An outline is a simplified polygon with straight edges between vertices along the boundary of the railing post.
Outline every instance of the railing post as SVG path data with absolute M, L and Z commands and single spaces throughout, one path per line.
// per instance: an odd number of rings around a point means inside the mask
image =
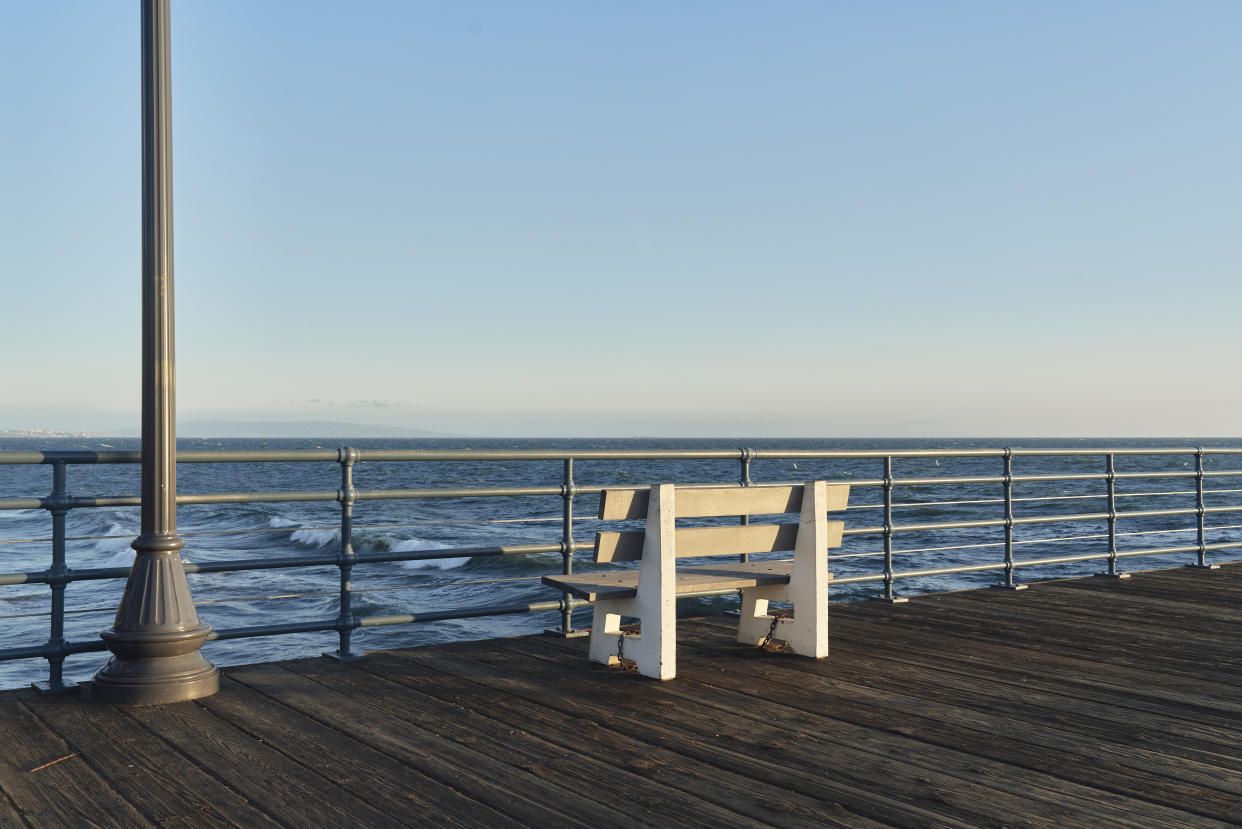
M 1204 448 L 1201 446 L 1196 448 L 1195 456 L 1196 462 L 1196 495 L 1197 543 L 1198 549 L 1196 562 L 1185 566 L 1192 568 L 1212 570 L 1219 569 L 1219 565 L 1209 564 L 1206 559 L 1205 494 L 1204 458 Z
M 750 477 L 751 462 L 755 454 L 753 449 L 747 448 L 742 448 L 740 458 L 740 467 L 739 486 L 748 487 L 752 485 L 751 475 Z M 746 526 L 749 524 L 749 515 L 743 515 L 739 517 L 739 525 Z M 739 561 L 745 563 L 749 561 L 749 554 L 744 553 L 739 555 Z
M 574 545 L 573 522 L 574 518 L 573 501 L 576 491 L 573 474 L 573 458 L 566 458 L 563 463 L 563 472 L 561 489 L 562 505 L 562 533 L 560 547 L 562 558 L 562 574 L 572 575 Z M 561 602 L 561 623 L 559 627 L 546 629 L 547 633 L 566 638 L 589 635 L 589 630 L 575 630 L 572 624 L 572 614 L 574 606 L 573 597 L 568 593 L 563 592 Z
M 993 586 L 999 588 L 1014 590 L 1022 590 L 1027 589 L 1027 585 L 1014 583 L 1014 553 L 1013 549 L 1014 533 L 1012 455 L 1012 449 L 1007 447 L 1004 451 L 1003 458 L 1003 478 L 1002 482 L 1004 505 L 1004 581 Z
M 54 461 L 53 466 L 53 489 L 47 505 L 52 518 L 52 563 L 46 574 L 51 593 L 50 631 L 47 645 L 48 677 L 47 682 L 36 682 L 31 685 L 45 695 L 77 691 L 76 683 L 63 681 L 63 665 L 66 656 L 64 630 L 65 589 L 72 575 L 65 562 L 66 515 L 69 511 L 66 480 L 66 465 L 64 461 Z
M 1130 574 L 1117 571 L 1117 527 L 1115 453 L 1107 453 L 1106 458 L 1106 485 L 1108 524 L 1108 568 L 1107 572 L 1095 575 L 1120 579 L 1128 579 Z
M 884 555 L 884 595 L 874 599 L 891 603 L 900 603 L 908 601 L 905 597 L 896 597 L 893 591 L 894 581 L 893 552 L 892 548 L 893 524 L 893 457 L 889 455 L 883 458 L 883 533 Z
M 340 537 L 338 564 L 340 575 L 339 600 L 339 612 L 337 621 L 339 642 L 337 651 L 323 654 L 340 661 L 353 661 L 363 658 L 362 654 L 354 653 L 351 647 L 352 633 L 358 624 L 352 612 L 352 570 L 358 561 L 352 545 L 352 511 L 358 495 L 353 482 L 353 470 L 359 455 L 357 448 L 341 447 L 338 451 L 338 462 L 341 467 L 341 485 L 337 498 L 341 506 Z

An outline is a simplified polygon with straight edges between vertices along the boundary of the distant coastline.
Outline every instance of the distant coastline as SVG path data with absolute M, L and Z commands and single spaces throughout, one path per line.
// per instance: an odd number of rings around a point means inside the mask
M 177 423 L 178 437 L 198 438 L 453 438 L 461 435 L 422 429 L 336 421 L 245 421 L 223 420 L 192 420 Z M 42 429 L 0 429 L 0 437 L 13 438 L 92 438 L 133 437 L 141 435 L 140 429 L 134 427 L 107 431 L 81 431 Z

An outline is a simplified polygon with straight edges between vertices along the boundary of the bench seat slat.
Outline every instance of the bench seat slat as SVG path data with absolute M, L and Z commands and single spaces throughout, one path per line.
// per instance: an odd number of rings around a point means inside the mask
M 746 487 L 678 487 L 676 491 L 676 513 L 679 518 L 797 513 L 801 508 L 803 485 L 757 485 Z M 649 489 L 606 489 L 601 495 L 599 518 L 603 520 L 641 520 L 646 517 L 649 501 Z M 833 512 L 846 509 L 849 487 L 845 485 L 827 486 L 828 504 L 826 511 Z
M 793 562 L 788 560 L 740 563 L 725 563 L 680 568 L 676 573 L 675 593 L 682 594 L 711 590 L 741 589 L 774 584 L 785 584 L 789 582 Z M 631 598 L 637 595 L 639 570 L 624 570 L 564 576 L 543 576 L 543 584 L 566 591 L 578 598 L 588 601 Z
M 794 550 L 798 532 L 798 523 L 715 527 L 685 528 L 675 531 L 676 558 L 780 552 L 788 552 Z M 595 544 L 595 562 L 602 563 L 641 560 L 645 536 L 644 530 L 597 533 Z M 843 522 L 826 522 L 829 534 L 828 548 L 840 546 L 844 527 Z

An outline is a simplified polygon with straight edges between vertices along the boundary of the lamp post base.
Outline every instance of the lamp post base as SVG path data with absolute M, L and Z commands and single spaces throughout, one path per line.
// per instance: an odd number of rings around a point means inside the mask
M 219 686 L 219 671 L 198 651 L 212 629 L 206 624 L 196 629 L 171 632 L 126 632 L 106 631 L 101 634 L 114 654 L 108 664 L 97 673 L 91 686 L 91 699 L 107 703 L 135 705 L 153 705 L 197 699 L 217 693 Z

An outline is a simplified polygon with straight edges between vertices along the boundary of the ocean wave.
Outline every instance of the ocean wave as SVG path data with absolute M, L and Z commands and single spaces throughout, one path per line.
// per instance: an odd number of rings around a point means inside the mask
M 412 538 L 386 533 L 360 531 L 353 534 L 352 541 L 355 550 L 359 552 L 405 552 L 440 549 L 445 545 L 419 538 Z M 301 528 L 290 533 L 290 540 L 309 548 L 321 549 L 340 542 L 340 528 Z M 454 557 L 396 562 L 401 566 L 410 569 L 450 569 L 459 567 L 470 560 L 466 557 Z M 296 522 L 277 516 L 269 521 L 274 528 L 297 527 Z
M 451 569 L 462 566 L 471 559 L 464 557 L 455 557 L 453 558 L 423 559 L 397 562 L 402 567 L 408 569 Z M 411 538 L 397 541 L 389 546 L 392 552 L 401 552 L 436 549 L 443 546 L 423 539 Z
M 312 529 L 308 528 L 296 530 L 289 535 L 292 541 L 314 549 L 319 549 L 335 542 L 339 543 L 340 535 L 339 529 Z
M 138 535 L 137 530 L 118 523 L 111 523 L 102 535 L 110 537 L 97 539 L 90 549 L 93 554 L 106 556 L 125 551 L 130 551 L 130 546 L 133 540 Z
M 118 522 L 112 522 L 99 534 L 108 537 L 96 539 L 88 548 L 79 552 L 77 557 L 88 567 L 130 567 L 133 561 L 134 551 L 130 545 L 138 534 L 137 528 Z

